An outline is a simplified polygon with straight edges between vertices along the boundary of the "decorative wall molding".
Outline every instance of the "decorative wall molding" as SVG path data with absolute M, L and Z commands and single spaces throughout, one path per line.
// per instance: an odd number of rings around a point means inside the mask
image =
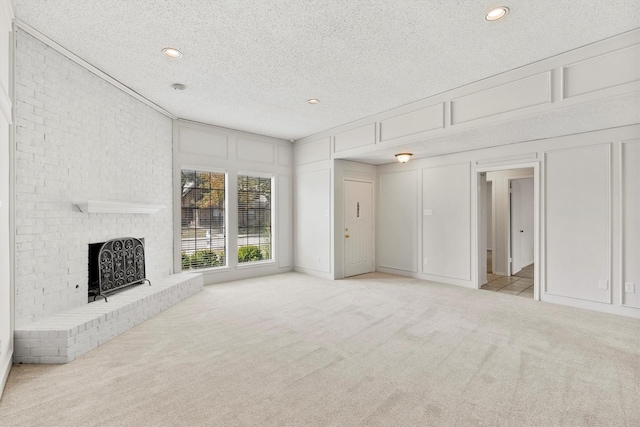
M 613 188 L 612 147 L 611 143 L 604 143 L 549 150 L 544 153 L 544 210 L 545 294 L 566 297 L 599 303 L 612 304 L 613 290 L 612 262 L 613 242 L 613 215 L 612 194 Z M 575 210 L 580 215 L 562 216 L 569 208 Z M 606 289 L 600 286 L 599 281 L 607 280 Z M 578 269 L 575 265 L 578 261 L 585 264 Z M 550 275 L 555 278 L 552 283 L 549 279 Z M 577 187 L 576 182 L 580 182 L 582 187 Z M 589 232 L 585 233 L 587 223 Z
M 450 107 L 451 126 L 517 111 L 536 106 L 551 103 L 551 70 L 533 76 L 497 85 L 488 89 L 473 93 L 451 100 Z
M 295 146 L 296 152 L 306 144 L 343 135 L 349 135 L 352 131 L 374 125 L 379 129 L 377 143 L 362 140 L 348 144 L 336 143 L 331 153 L 333 158 L 343 158 L 355 160 L 369 153 L 387 153 L 389 148 L 423 143 L 433 138 L 438 139 L 482 128 L 495 127 L 510 121 L 528 118 L 537 118 L 561 110 L 566 112 L 568 108 L 580 108 L 581 104 L 598 102 L 640 92 L 640 28 L 566 52 L 423 99 L 419 101 L 386 111 L 297 140 Z M 498 131 L 496 138 L 503 138 L 495 146 L 510 144 L 516 142 L 517 135 L 502 135 Z M 587 125 L 580 132 L 604 129 L 608 124 L 599 124 L 599 128 L 589 129 Z M 540 138 L 551 136 L 543 133 Z M 621 125 L 617 123 L 610 127 Z
M 636 45 L 593 57 L 573 64 L 562 67 L 563 98 L 565 99 L 636 82 L 640 81 L 640 43 Z
M 401 137 L 443 128 L 444 126 L 444 106 L 442 102 L 438 104 L 419 109 L 384 120 L 380 122 L 380 143 Z
M 334 138 L 335 152 L 343 151 L 348 149 L 360 147 L 361 146 L 375 144 L 376 131 L 374 122 L 361 127 L 359 127 L 342 133 L 336 134 Z
M 275 150 L 276 146 L 272 143 L 243 138 L 237 138 L 236 145 L 236 159 L 241 161 L 255 162 L 269 164 L 274 164 L 275 158 Z
M 537 159 L 539 153 L 527 153 L 496 157 L 478 160 L 475 162 L 477 166 L 492 165 L 499 163 L 504 163 L 506 162 L 510 164 L 517 163 L 522 160 L 526 160 L 528 161 Z
M 331 138 L 327 137 L 319 140 L 314 141 L 301 145 L 295 146 L 294 154 L 295 164 L 300 165 L 322 161 L 331 159 Z
M 640 308 L 640 267 L 636 261 L 640 253 L 640 246 L 636 236 L 640 235 L 640 222 L 637 218 L 637 209 L 640 205 L 640 194 L 638 190 L 640 173 L 638 171 L 635 163 L 640 156 L 640 139 L 621 141 L 618 160 L 619 178 L 618 202 L 620 207 L 619 212 L 619 249 L 620 257 L 618 265 L 619 271 L 619 289 L 620 305 L 635 308 Z M 626 292 L 625 286 L 626 282 L 634 283 L 634 292 Z
M 179 152 L 195 154 L 199 156 L 206 156 L 225 159 L 229 158 L 229 135 L 207 131 L 181 126 L 178 130 L 178 142 Z

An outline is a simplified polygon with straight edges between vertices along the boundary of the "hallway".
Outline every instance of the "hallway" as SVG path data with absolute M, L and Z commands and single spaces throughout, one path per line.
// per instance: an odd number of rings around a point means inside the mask
M 519 272 L 512 276 L 501 276 L 492 274 L 492 251 L 487 249 L 487 277 L 488 283 L 482 286 L 481 289 L 491 291 L 519 296 L 529 298 L 533 298 L 534 294 L 534 264 L 525 267 Z

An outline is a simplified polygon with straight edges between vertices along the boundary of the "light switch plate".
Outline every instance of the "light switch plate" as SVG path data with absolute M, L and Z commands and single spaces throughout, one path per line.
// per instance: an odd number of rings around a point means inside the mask
M 608 280 L 601 279 L 600 281 L 599 279 L 599 289 L 606 290 L 608 289 Z
M 633 282 L 625 282 L 625 292 L 628 293 L 634 293 L 635 291 L 635 283 Z

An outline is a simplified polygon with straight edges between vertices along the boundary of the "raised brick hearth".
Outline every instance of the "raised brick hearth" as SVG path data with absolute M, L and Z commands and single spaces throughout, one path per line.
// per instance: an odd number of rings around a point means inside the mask
M 64 311 L 16 329 L 14 344 L 14 363 L 67 363 L 132 328 L 143 321 L 202 290 L 203 286 L 202 275 L 184 273 L 170 276 L 161 280 L 154 280 L 153 285 L 140 285 L 110 296 L 108 303 L 102 300 Z

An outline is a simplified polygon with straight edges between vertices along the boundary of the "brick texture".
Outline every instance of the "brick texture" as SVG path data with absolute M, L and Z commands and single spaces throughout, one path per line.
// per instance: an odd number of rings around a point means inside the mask
M 147 262 L 147 274 L 151 279 L 169 276 L 172 263 L 172 120 L 166 117 L 84 69 L 23 31 L 17 30 L 17 42 L 15 80 L 16 144 L 16 240 L 15 315 L 16 329 L 55 313 L 87 304 L 88 272 L 88 244 L 126 236 L 145 238 Z M 80 212 L 72 201 L 103 200 L 165 204 L 166 208 L 155 214 L 90 214 Z
M 13 363 L 67 363 L 114 338 L 145 320 L 195 294 L 203 289 L 202 275 L 185 273 L 158 280 L 150 286 L 143 284 L 110 296 L 108 304 L 101 299 L 91 304 L 62 311 L 24 326 L 15 330 Z

